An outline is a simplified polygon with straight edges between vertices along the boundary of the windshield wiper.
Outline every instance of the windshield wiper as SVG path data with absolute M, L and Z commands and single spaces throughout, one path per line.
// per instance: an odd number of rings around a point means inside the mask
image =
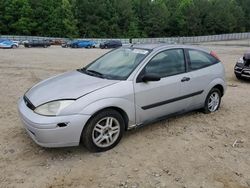
M 103 77 L 105 76 L 101 73 L 97 71 L 93 70 L 86 70 L 86 71 L 98 76 Z
M 113 76 L 109 75 L 106 75 L 105 73 L 105 75 L 97 71 L 93 70 L 89 69 L 91 70 L 89 70 L 84 67 L 85 68 L 77 69 L 77 71 L 93 76 L 96 76 L 101 78 L 110 79 L 114 79 Z M 117 79 L 119 78 L 114 78 Z
M 101 73 L 94 70 L 88 70 L 85 68 L 80 68 L 82 69 L 77 69 L 77 71 L 90 75 L 94 76 L 92 75 L 96 76 L 101 77 L 105 76 Z

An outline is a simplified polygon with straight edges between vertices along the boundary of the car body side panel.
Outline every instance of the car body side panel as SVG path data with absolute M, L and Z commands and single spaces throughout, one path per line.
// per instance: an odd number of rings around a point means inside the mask
M 189 93 L 193 93 L 199 91 L 203 91 L 201 95 L 196 95 L 186 100 L 188 101 L 187 105 L 190 110 L 205 106 L 204 105 L 204 103 L 207 95 L 210 90 L 212 89 L 210 84 L 214 82 L 214 86 L 218 84 L 220 84 L 224 87 L 225 84 L 222 85 L 222 82 L 220 82 L 216 83 L 216 81 L 219 77 L 223 82 L 224 69 L 223 65 L 221 63 L 217 63 L 217 64 L 204 68 L 189 72 L 187 72 L 185 76 L 190 78 L 190 81 L 182 83 L 182 93 L 185 95 Z
M 212 79 L 214 80 L 210 82 L 204 91 L 205 99 L 202 101 L 200 102 L 203 104 L 203 106 L 206 98 L 206 97 L 212 88 L 216 86 L 217 85 L 221 85 L 223 88 L 224 92 L 224 94 L 227 88 L 225 81 L 220 77 L 216 77 L 218 78 Z
M 182 100 L 178 101 L 172 102 L 165 104 L 158 104 L 170 100 L 174 100 L 174 99 L 182 96 L 181 91 L 180 85 L 182 74 L 178 75 L 163 78 L 159 81 L 155 82 L 141 83 L 135 83 L 135 101 L 137 108 L 136 107 L 137 119 L 137 125 L 147 121 L 164 116 L 168 114 L 183 110 L 185 107 Z
M 112 107 L 117 108 L 118 108 L 124 111 L 128 117 L 129 123 L 128 121 L 128 126 L 131 126 L 135 124 L 135 112 L 134 107 L 135 109 L 134 103 L 128 100 L 126 100 L 122 98 L 105 98 L 107 99 L 103 99 L 93 102 L 95 103 L 92 103 L 82 110 L 80 113 L 86 115 L 92 115 L 99 111 L 103 109 Z
M 74 103 L 68 107 L 64 109 L 61 113 L 61 115 L 72 114 L 79 114 L 92 115 L 101 110 L 105 108 L 111 107 L 115 107 L 119 108 L 124 111 L 127 115 L 128 117 L 131 125 L 135 123 L 135 116 L 134 95 L 134 91 L 132 81 L 121 81 L 119 82 L 100 89 L 94 92 L 87 94 L 87 95 L 80 98 Z

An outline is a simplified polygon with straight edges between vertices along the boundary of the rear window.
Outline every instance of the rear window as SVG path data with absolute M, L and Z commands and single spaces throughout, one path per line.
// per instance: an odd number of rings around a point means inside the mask
M 209 54 L 202 51 L 194 50 L 188 50 L 188 53 L 190 61 L 189 67 L 191 70 L 195 70 L 199 69 L 212 65 L 219 62 L 218 61 L 218 60 Z

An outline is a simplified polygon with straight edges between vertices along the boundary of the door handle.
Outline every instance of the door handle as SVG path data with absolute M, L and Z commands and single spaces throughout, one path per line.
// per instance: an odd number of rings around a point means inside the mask
M 190 80 L 190 78 L 188 77 L 183 77 L 181 80 L 181 82 L 185 82 Z

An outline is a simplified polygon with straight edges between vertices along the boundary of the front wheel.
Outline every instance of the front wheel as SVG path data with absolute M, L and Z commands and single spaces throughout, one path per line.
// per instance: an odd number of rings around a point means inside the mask
M 203 110 L 205 114 L 206 112 L 206 114 L 214 112 L 218 110 L 220 106 L 221 102 L 221 97 L 222 95 L 220 90 L 216 88 L 213 88 L 209 93 L 206 99 L 204 108 Z
M 113 148 L 114 147 L 118 144 L 122 137 L 125 129 L 125 124 L 123 119 L 120 113 L 114 110 L 110 109 L 108 109 L 100 112 L 92 118 L 90 120 L 86 125 L 86 126 L 83 131 L 82 136 L 82 141 L 88 150 L 95 152 L 99 152 L 106 151 Z

